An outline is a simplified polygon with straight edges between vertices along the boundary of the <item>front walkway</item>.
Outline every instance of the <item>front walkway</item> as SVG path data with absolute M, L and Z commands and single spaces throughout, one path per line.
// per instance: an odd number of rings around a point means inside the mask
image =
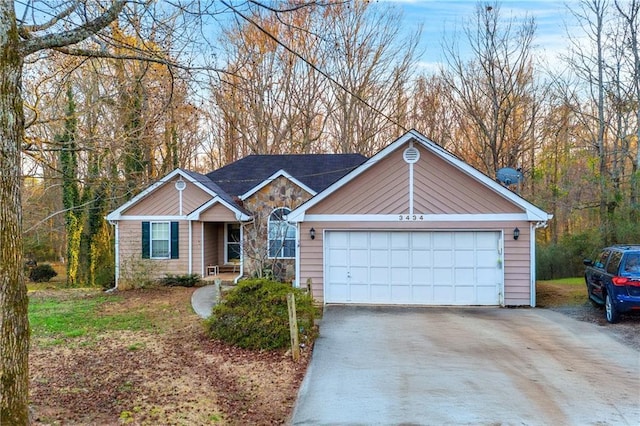
M 211 314 L 213 308 L 217 301 L 218 295 L 215 285 L 206 285 L 206 286 L 198 288 L 193 292 L 191 299 L 193 310 L 202 318 L 208 318 Z

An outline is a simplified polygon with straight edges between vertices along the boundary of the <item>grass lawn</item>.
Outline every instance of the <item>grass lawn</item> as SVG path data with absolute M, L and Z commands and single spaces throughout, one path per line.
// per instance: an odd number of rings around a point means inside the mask
M 106 295 L 99 291 L 88 289 L 67 289 L 54 292 L 49 291 L 42 294 L 30 297 L 29 308 L 29 316 L 33 339 L 40 345 L 62 344 L 66 339 L 83 337 L 85 344 L 94 339 L 98 334 L 116 330 L 141 330 L 153 327 L 152 321 L 144 311 L 116 312 L 109 313 L 109 305 L 114 305 L 123 300 L 121 296 Z
M 583 305 L 588 302 L 585 282 L 583 277 L 575 277 L 573 278 L 567 278 L 552 280 L 537 281 L 537 295 L 536 293 L 537 306 L 542 307 L 550 307 Z
M 193 288 L 175 287 L 157 287 L 106 294 L 101 289 L 80 289 L 56 288 L 56 283 L 29 284 L 29 314 L 32 332 L 30 355 L 30 402 L 36 425 L 69 424 L 185 424 L 243 424 L 262 425 L 283 424 L 289 416 L 305 371 L 309 353 L 298 363 L 293 362 L 290 355 L 280 352 L 242 350 L 210 339 L 206 334 L 202 320 L 192 310 L 190 301 Z

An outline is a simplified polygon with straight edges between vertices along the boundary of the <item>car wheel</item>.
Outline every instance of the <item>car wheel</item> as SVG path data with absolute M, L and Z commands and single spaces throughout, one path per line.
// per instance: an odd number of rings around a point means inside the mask
M 619 321 L 620 315 L 612 301 L 611 296 L 607 292 L 605 299 L 605 312 L 606 320 L 610 323 L 616 323 Z

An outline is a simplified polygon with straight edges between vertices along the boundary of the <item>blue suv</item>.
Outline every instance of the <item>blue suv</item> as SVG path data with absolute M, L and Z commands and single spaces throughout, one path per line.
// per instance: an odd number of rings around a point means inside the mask
M 617 245 L 603 249 L 595 260 L 587 259 L 583 260 L 586 266 L 585 277 L 588 295 L 591 301 L 599 305 L 604 305 L 607 322 L 614 323 L 619 321 L 621 314 L 640 310 L 640 245 Z

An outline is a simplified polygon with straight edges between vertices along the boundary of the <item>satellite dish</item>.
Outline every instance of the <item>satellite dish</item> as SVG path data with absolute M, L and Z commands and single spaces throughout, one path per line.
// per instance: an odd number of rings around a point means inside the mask
M 508 186 L 521 183 L 524 179 L 522 172 L 518 169 L 518 170 L 511 168 L 505 167 L 507 168 L 502 168 L 497 171 L 497 180 L 504 185 Z

